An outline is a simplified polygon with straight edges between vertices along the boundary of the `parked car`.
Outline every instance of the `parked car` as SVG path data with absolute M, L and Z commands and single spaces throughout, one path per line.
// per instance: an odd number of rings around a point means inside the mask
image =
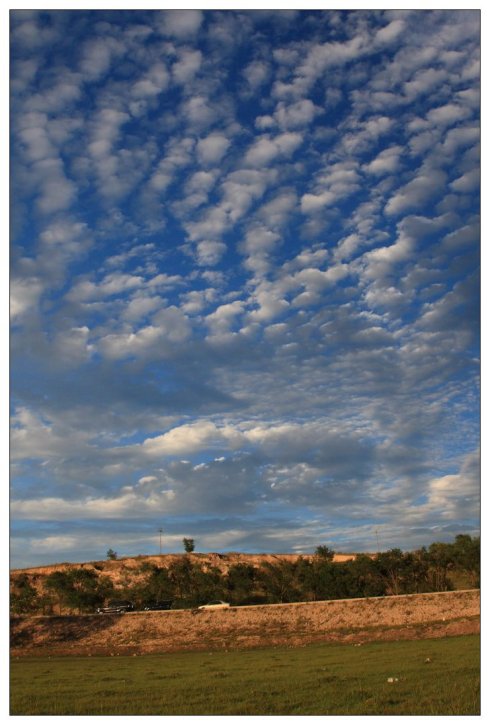
M 200 606 L 199 605 L 198 609 L 221 609 L 230 607 L 230 604 L 221 600 L 215 600 Z
M 159 601 L 148 604 L 144 606 L 144 611 L 163 610 L 170 610 L 172 606 L 173 602 L 172 600 L 166 600 L 162 601 Z
M 101 614 L 108 613 L 122 613 L 127 612 L 134 611 L 134 605 L 132 602 L 125 600 L 111 600 L 106 606 L 102 606 L 97 608 L 97 613 Z

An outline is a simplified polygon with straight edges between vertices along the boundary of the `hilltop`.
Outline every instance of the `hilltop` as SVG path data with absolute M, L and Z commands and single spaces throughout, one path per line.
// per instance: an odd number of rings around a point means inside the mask
M 231 567 L 240 564 L 252 566 L 259 569 L 265 563 L 275 564 L 282 562 L 296 563 L 300 558 L 310 561 L 314 558 L 314 554 L 254 554 L 234 552 L 220 553 L 175 553 L 156 555 L 140 555 L 132 557 L 123 557 L 111 560 L 102 560 L 79 563 L 64 562 L 33 567 L 12 569 L 10 575 L 24 574 L 35 581 L 43 578 L 57 571 L 65 572 L 80 568 L 91 569 L 110 578 L 115 587 L 127 582 L 129 574 L 133 580 L 142 576 L 141 571 L 146 566 L 154 566 L 167 569 L 179 562 L 186 560 L 194 564 L 200 565 L 204 571 L 216 569 L 222 574 L 226 575 Z M 354 553 L 335 553 L 332 560 L 336 563 L 342 563 L 355 560 L 358 554 Z

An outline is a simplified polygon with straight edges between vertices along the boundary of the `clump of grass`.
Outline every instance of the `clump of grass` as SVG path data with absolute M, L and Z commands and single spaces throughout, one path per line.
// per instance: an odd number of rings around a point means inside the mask
M 228 652 L 198 652 L 160 655 L 107 657 L 22 658 L 11 663 L 11 715 L 393 715 L 479 715 L 479 637 L 473 636 L 444 639 L 364 644 L 360 649 L 351 645 L 313 645 L 298 648 L 284 647 Z

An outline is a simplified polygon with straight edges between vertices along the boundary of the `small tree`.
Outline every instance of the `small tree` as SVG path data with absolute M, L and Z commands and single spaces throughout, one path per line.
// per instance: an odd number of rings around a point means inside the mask
M 110 560 L 116 560 L 117 558 L 117 552 L 116 552 L 110 548 L 109 548 L 106 554 L 107 559 Z
M 395 595 L 411 593 L 414 589 L 414 581 L 418 578 L 414 574 L 414 565 L 417 558 L 410 553 L 405 553 L 398 548 L 394 548 L 376 555 L 375 562 L 377 571 L 385 585 L 385 594 L 390 595 Z
M 156 602 L 166 599 L 174 599 L 174 586 L 167 569 L 163 567 L 159 567 L 154 565 L 149 565 L 151 566 L 145 571 L 150 573 L 140 587 L 139 594 L 140 599 L 143 603 Z M 135 597 L 138 598 L 138 593 Z
M 45 584 L 46 589 L 53 593 L 56 596 L 60 615 L 62 614 L 63 605 L 70 608 L 71 603 L 70 599 L 72 594 L 72 583 L 67 572 L 63 571 L 54 571 L 46 577 Z
M 11 608 L 14 613 L 19 614 L 28 613 L 35 610 L 39 603 L 39 597 L 36 589 L 32 585 L 27 575 L 22 573 L 12 580 L 14 589 L 10 597 L 11 603 Z
M 284 603 L 297 601 L 301 599 L 300 591 L 301 585 L 297 578 L 298 567 L 296 562 L 290 562 L 281 560 L 276 563 L 266 562 L 261 566 L 257 572 L 257 580 L 270 603 Z
M 225 595 L 226 599 L 236 604 L 248 604 L 256 603 L 257 596 L 260 597 L 255 590 L 255 584 L 256 570 L 253 565 L 249 564 L 238 563 L 231 566 L 228 571 L 225 577 L 226 594 Z
M 186 553 L 191 553 L 193 552 L 195 548 L 195 544 L 193 539 L 183 537 L 183 541 L 184 547 Z
M 472 586 L 479 586 L 480 574 L 480 537 L 473 538 L 469 535 L 460 534 L 456 536 L 455 541 L 452 545 L 452 552 L 454 563 L 469 575 Z
M 448 571 L 454 563 L 453 558 L 453 548 L 451 544 L 440 542 L 434 542 L 429 546 L 427 555 L 429 567 L 429 572 L 432 579 L 432 588 L 436 591 L 447 591 L 453 588 L 448 576 Z
M 315 555 L 320 558 L 328 561 L 332 561 L 334 556 L 334 551 L 328 547 L 324 545 L 318 545 L 315 550 Z

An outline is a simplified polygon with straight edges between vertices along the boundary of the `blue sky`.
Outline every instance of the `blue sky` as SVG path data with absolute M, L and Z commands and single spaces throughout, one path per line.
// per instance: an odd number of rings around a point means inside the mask
M 475 10 L 391 11 L 35 11 L 11 12 L 11 271 L 11 565 L 18 566 L 102 558 L 110 546 L 122 556 L 159 552 L 158 528 L 163 527 L 163 551 L 182 551 L 182 536 L 194 537 L 198 551 L 307 552 L 324 543 L 339 551 L 418 546 L 466 532 L 476 534 L 479 526 L 479 348 L 480 12 Z

